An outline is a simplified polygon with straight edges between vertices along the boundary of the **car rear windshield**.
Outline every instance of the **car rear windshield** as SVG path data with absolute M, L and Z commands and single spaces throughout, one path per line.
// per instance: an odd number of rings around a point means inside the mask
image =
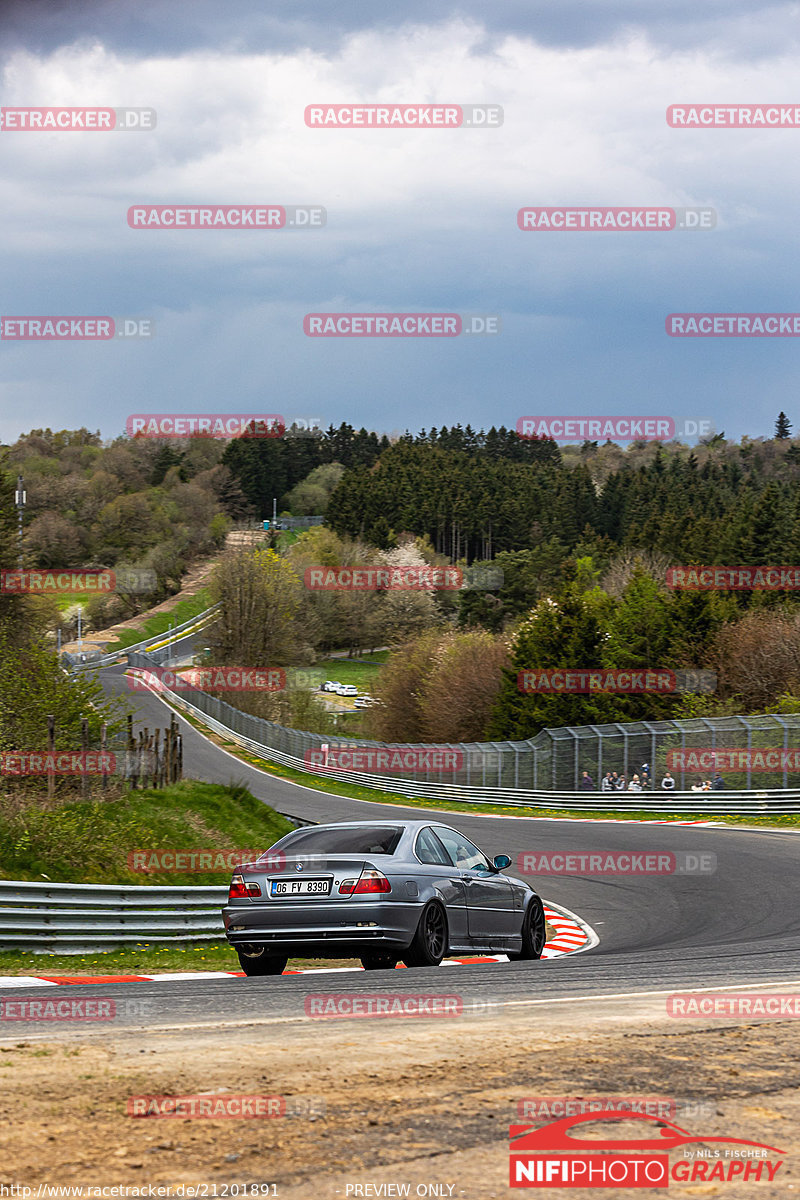
M 288 856 L 299 854 L 321 853 L 366 854 L 393 854 L 401 838 L 402 827 L 349 827 L 343 826 L 339 828 L 313 829 L 304 830 L 292 836 L 280 845 L 280 849 Z

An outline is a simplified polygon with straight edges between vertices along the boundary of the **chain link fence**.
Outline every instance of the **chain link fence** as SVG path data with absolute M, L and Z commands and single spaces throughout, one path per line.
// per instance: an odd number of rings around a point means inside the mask
M 397 751 L 419 760 L 417 767 L 391 771 L 394 776 L 422 783 L 438 783 L 458 786 L 572 792 L 580 790 L 584 771 L 588 774 L 596 791 L 607 771 L 616 771 L 629 779 L 647 763 L 652 789 L 658 790 L 667 771 L 675 778 L 675 791 L 689 790 L 698 778 L 709 779 L 719 770 L 730 790 L 800 788 L 800 714 L 740 716 L 582 726 L 547 729 L 530 740 L 451 744 L 436 749 L 451 752 L 441 756 L 451 765 L 437 769 L 429 744 L 394 744 L 316 734 L 288 728 L 242 711 L 202 690 L 187 687 L 179 693 L 201 712 L 237 734 L 274 751 L 307 762 L 328 750 L 352 749 Z M 129 665 L 144 670 L 168 659 L 169 650 L 153 655 L 128 653 Z

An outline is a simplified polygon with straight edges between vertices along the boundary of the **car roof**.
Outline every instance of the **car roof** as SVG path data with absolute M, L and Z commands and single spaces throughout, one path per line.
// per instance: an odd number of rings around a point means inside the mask
M 372 820 L 358 821 L 349 820 L 316 824 L 309 827 L 315 830 L 335 829 L 344 827 L 355 828 L 361 827 L 368 828 L 373 828 L 377 826 L 388 826 L 401 827 L 411 830 L 421 829 L 433 825 L 437 825 L 452 829 L 445 822 L 428 819 L 410 819 L 376 818 Z M 298 829 L 289 832 L 300 832 L 310 826 L 303 826 Z

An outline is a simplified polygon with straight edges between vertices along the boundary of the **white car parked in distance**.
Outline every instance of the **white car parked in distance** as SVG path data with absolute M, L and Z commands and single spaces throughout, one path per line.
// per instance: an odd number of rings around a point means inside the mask
M 340 696 L 357 697 L 359 694 L 357 687 L 353 685 L 340 684 L 338 688 L 338 693 Z

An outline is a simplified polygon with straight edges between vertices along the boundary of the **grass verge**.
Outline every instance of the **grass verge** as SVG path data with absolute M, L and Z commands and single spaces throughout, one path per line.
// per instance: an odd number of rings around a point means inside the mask
M 302 669 L 303 678 L 318 685 L 327 680 L 334 680 L 341 683 L 355 685 L 361 691 L 368 691 L 382 662 L 377 659 L 373 662 L 354 661 L 344 658 L 323 659 L 314 666 Z
M 109 643 L 105 652 L 112 653 L 134 644 L 146 638 L 151 639 L 168 632 L 171 624 L 174 627 L 180 625 L 209 608 L 212 602 L 207 589 L 202 589 L 194 595 L 180 601 L 167 612 L 158 613 L 143 620 L 137 628 L 123 630 L 115 641 Z
M 236 952 L 225 942 L 191 946 L 163 946 L 153 943 L 143 943 L 117 950 L 76 955 L 40 953 L 18 950 L 0 952 L 0 976 L 30 975 L 37 976 L 144 975 L 175 972 L 218 971 L 239 971 L 240 967 Z M 289 969 L 318 968 L 328 966 L 361 966 L 358 960 L 321 960 L 297 959 L 289 961 Z
M 184 781 L 162 789 L 127 791 L 112 799 L 67 802 L 46 807 L 41 796 L 30 802 L 0 797 L 0 878 L 42 882 L 193 885 L 228 884 L 232 868 L 226 865 L 215 871 L 179 871 L 156 868 L 151 860 L 128 858 L 136 851 L 217 849 L 223 851 L 265 849 L 293 827 L 286 819 L 255 798 L 244 787 Z M 136 870 L 137 862 L 149 869 Z

